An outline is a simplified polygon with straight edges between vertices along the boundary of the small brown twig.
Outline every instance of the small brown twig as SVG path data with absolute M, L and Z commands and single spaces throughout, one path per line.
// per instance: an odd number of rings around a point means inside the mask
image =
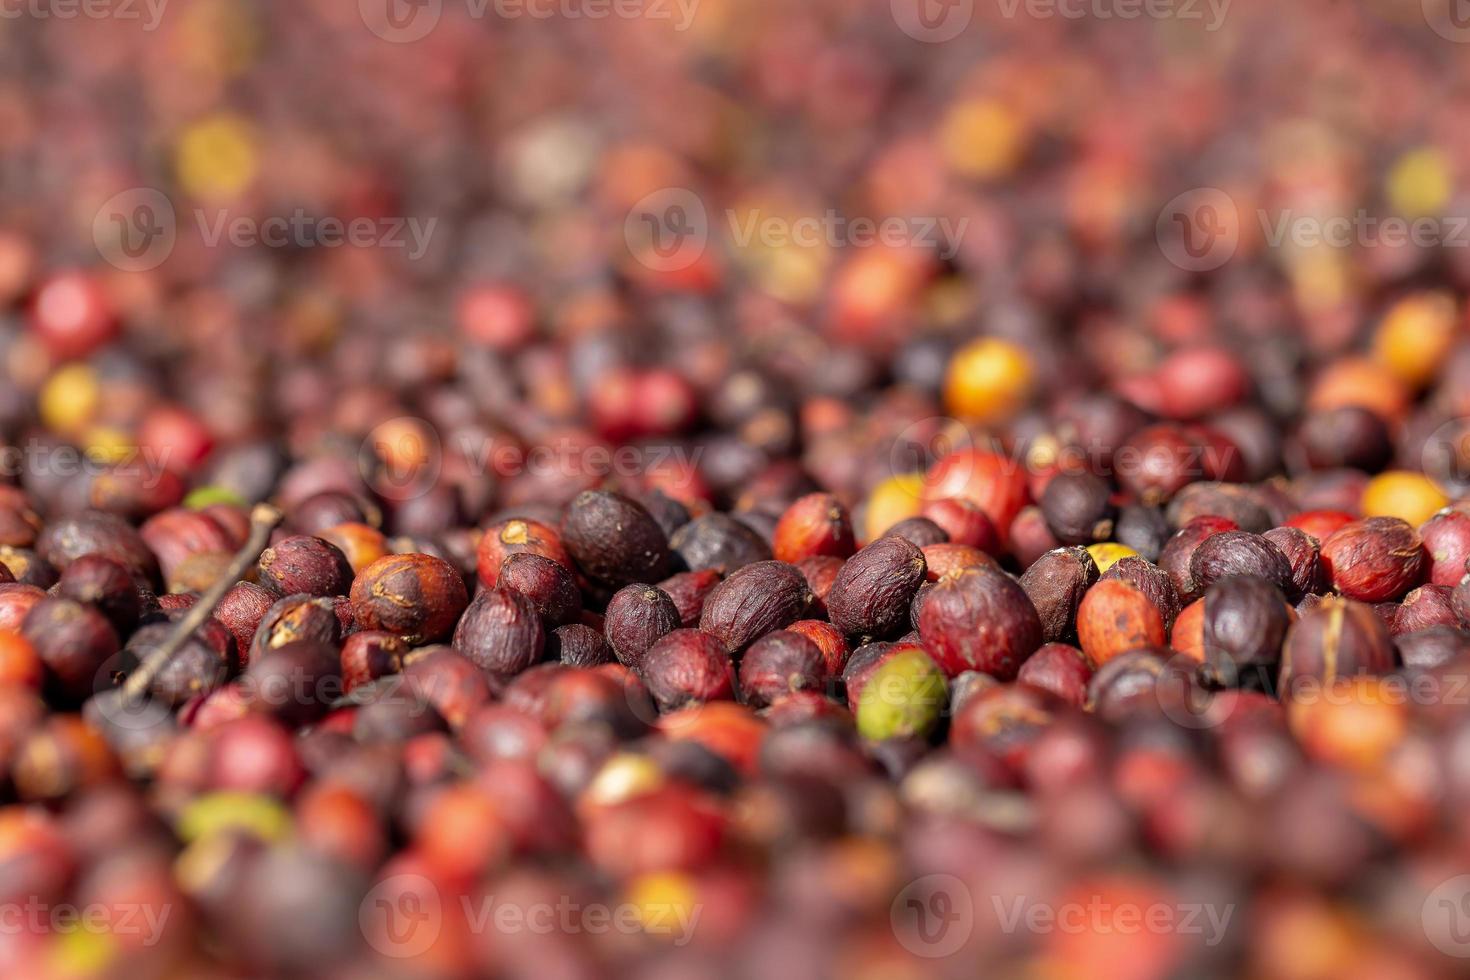
M 281 511 L 272 505 L 262 503 L 255 506 L 251 514 L 251 531 L 246 543 L 233 559 L 228 567 L 177 623 L 172 633 L 139 667 L 126 681 L 123 688 L 126 702 L 136 702 L 145 696 L 154 679 L 194 632 L 206 622 L 225 595 L 260 557 L 268 544 L 270 534 L 283 518 Z

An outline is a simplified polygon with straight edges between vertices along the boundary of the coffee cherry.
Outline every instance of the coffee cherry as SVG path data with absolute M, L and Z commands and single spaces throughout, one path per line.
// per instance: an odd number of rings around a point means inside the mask
M 1421 582 L 1428 566 L 1428 560 L 1419 535 L 1408 523 L 1393 517 L 1374 517 L 1349 524 L 1332 533 L 1322 544 L 1321 557 L 1333 588 L 1346 597 L 1364 602 L 1375 602 L 1397 599 Z
M 925 578 L 926 566 L 922 551 L 903 538 L 885 537 L 865 547 L 849 558 L 837 575 L 827 598 L 827 606 L 832 623 L 850 637 L 882 638 L 894 635 L 906 624 L 909 605 Z
M 1163 617 L 1158 609 L 1143 592 L 1129 582 L 1115 579 L 1099 582 L 1088 591 L 1078 608 L 1077 627 L 1081 647 L 1091 660 L 1100 667 L 1118 655 L 1138 648 L 1163 646 L 1165 639 Z
M 350 603 L 357 628 L 384 631 L 403 637 L 410 645 L 435 642 L 448 636 L 466 608 L 467 596 L 463 578 L 453 567 L 443 560 L 424 554 L 389 555 L 369 565 L 352 583 Z
M 1014 678 L 1022 663 L 1042 643 L 1042 628 L 1037 612 L 1023 588 L 1004 573 L 985 569 L 967 569 L 937 583 L 924 602 L 920 617 L 919 631 L 924 647 L 949 678 L 968 670 L 979 670 L 1006 681 Z

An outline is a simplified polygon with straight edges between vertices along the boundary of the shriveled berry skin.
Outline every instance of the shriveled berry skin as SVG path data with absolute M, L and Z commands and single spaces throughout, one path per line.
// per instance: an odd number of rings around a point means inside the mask
M 1286 694 L 1294 693 L 1298 688 L 1331 683 L 1338 678 L 1361 674 L 1380 674 L 1389 672 L 1394 667 L 1394 651 L 1389 634 L 1382 621 L 1368 605 L 1347 599 L 1326 598 L 1314 609 L 1304 613 L 1288 630 L 1283 650 L 1279 683 L 1279 689 Z
M 1091 472 L 1061 472 L 1051 478 L 1042 493 L 1039 503 L 1048 527 L 1063 545 L 1084 545 L 1112 538 L 1116 510 L 1111 501 L 1111 490 L 1106 481 Z
M 669 547 L 690 571 L 712 570 L 723 575 L 749 564 L 772 559 L 772 549 L 762 536 L 746 524 L 725 513 L 711 512 L 687 522 L 670 537 Z
M 1428 558 L 1418 532 L 1406 522 L 1393 517 L 1373 517 L 1349 524 L 1332 533 L 1322 544 L 1322 559 L 1333 588 L 1348 598 L 1364 602 L 1379 602 L 1398 599 L 1423 580 L 1428 564 Z
M 250 664 L 267 652 L 289 643 L 308 641 L 335 646 L 340 639 L 341 624 L 331 599 L 301 594 L 282 598 L 272 605 L 261 619 L 253 636 L 247 660 Z
M 661 711 L 667 712 L 707 701 L 734 699 L 734 669 L 729 654 L 716 638 L 699 630 L 686 628 L 676 630 L 660 638 L 649 650 L 644 659 L 642 673 L 643 681 Z
M 871 543 L 852 556 L 838 573 L 827 598 L 828 617 L 846 636 L 869 639 L 884 639 L 902 632 L 913 597 L 925 580 L 927 568 L 922 551 L 910 542 L 900 537 L 885 537 Z
M 1055 644 L 1075 634 L 1077 609 L 1087 591 L 1098 579 L 1098 570 L 1095 562 L 1085 548 L 1075 547 L 1054 550 L 1043 555 L 1024 572 L 1019 582 L 1035 608 L 1042 626 L 1043 641 Z
M 762 637 L 749 647 L 741 661 L 739 671 L 740 692 L 744 701 L 752 707 L 764 707 L 781 696 L 804 690 L 821 690 L 826 677 L 826 665 L 820 649 L 809 638 L 789 630 L 778 630 Z
M 1116 579 L 1099 582 L 1087 593 L 1079 607 L 1077 627 L 1080 645 L 1092 662 L 1100 667 L 1118 655 L 1137 648 L 1164 645 L 1165 637 L 1162 615 L 1145 594 L 1130 582 Z
M 528 597 L 544 620 L 553 627 L 574 621 L 582 608 L 582 596 L 569 567 L 543 556 L 532 554 L 515 554 L 507 558 L 498 575 L 498 584 L 517 591 Z
M 468 599 L 463 577 L 447 561 L 424 554 L 388 555 L 368 565 L 352 584 L 351 605 L 356 626 L 360 629 L 381 630 L 401 636 L 410 644 L 431 643 L 447 637 L 466 608 Z
M 228 591 L 222 599 L 214 614 L 233 634 L 242 656 L 248 657 L 256 631 L 264 617 L 279 597 L 271 591 L 257 584 L 249 582 L 239 582 Z
M 599 490 L 582 492 L 568 506 L 561 527 L 562 543 L 577 565 L 588 577 L 604 585 L 616 588 L 633 583 L 657 581 L 669 574 L 670 554 L 664 531 L 647 511 L 634 500 L 612 491 Z
M 1182 602 L 1186 604 L 1203 595 L 1204 587 L 1194 581 L 1191 568 L 1193 555 L 1202 542 L 1216 534 L 1239 529 L 1237 524 L 1227 519 L 1214 517 L 1203 517 L 1194 519 L 1179 529 L 1166 543 L 1158 559 L 1159 566 L 1165 570 L 1173 582 Z
M 1389 631 L 1394 635 L 1419 631 L 1438 626 L 1459 627 L 1460 621 L 1453 604 L 1453 590 L 1447 587 L 1435 585 L 1424 585 L 1411 590 L 1398 607 Z
M 786 508 L 777 524 L 773 535 L 772 550 L 776 559 L 794 564 L 802 559 L 819 555 L 847 558 L 854 552 L 856 545 L 851 519 L 845 507 L 832 494 L 814 493 L 801 497 Z
M 1322 566 L 1320 541 L 1296 527 L 1277 527 L 1264 532 L 1263 537 L 1277 548 L 1287 560 L 1291 570 L 1293 590 L 1287 594 L 1297 596 L 1320 593 L 1326 589 L 1326 577 Z
M 1023 663 L 1017 677 L 1018 682 L 1048 691 L 1064 701 L 1079 708 L 1086 703 L 1088 684 L 1094 672 L 1093 666 L 1080 649 L 1064 643 L 1047 643 L 1041 647 Z
M 533 605 L 525 596 L 506 588 L 497 587 L 481 590 L 468 605 L 454 633 L 452 646 L 484 670 L 501 675 L 515 675 L 541 660 L 544 653 L 545 637 L 543 624 Z
M 568 666 L 589 667 L 616 662 L 616 657 L 602 632 L 584 624 L 575 623 L 556 628 L 547 638 L 547 653 Z
M 296 535 L 285 538 L 263 552 L 258 563 L 259 578 L 262 584 L 282 594 L 304 593 L 316 596 L 346 595 L 353 578 L 352 569 L 341 549 L 323 539 L 307 535 Z
M 1243 575 L 1227 577 L 1213 584 L 1204 597 L 1203 647 L 1204 665 L 1200 675 L 1215 686 L 1237 686 L 1252 672 L 1267 684 L 1275 671 L 1290 621 L 1285 598 L 1277 587 L 1261 578 Z
M 1294 591 L 1291 567 L 1285 556 L 1264 537 L 1241 530 L 1232 530 L 1214 535 L 1201 542 L 1190 558 L 1190 577 L 1196 588 L 1207 590 L 1215 582 L 1232 575 L 1249 575 L 1264 579 L 1285 593 Z
M 528 519 L 514 518 L 499 522 L 486 529 L 480 538 L 476 554 L 477 574 L 481 583 L 488 588 L 497 585 L 499 572 L 506 559 L 514 554 L 527 553 L 540 555 L 572 568 L 572 561 L 563 544 L 560 532 L 542 523 Z
M 1140 557 L 1130 556 L 1116 560 L 1101 577 L 1101 580 L 1119 580 L 1128 581 L 1144 593 L 1160 612 L 1163 618 L 1166 633 L 1171 630 L 1181 608 L 1181 601 L 1171 579 L 1162 569 Z
M 721 574 L 712 568 L 703 570 L 677 573 L 657 583 L 658 588 L 670 596 L 679 612 L 682 627 L 691 628 L 698 624 L 707 596 L 721 580 Z
M 81 699 L 93 693 L 99 681 L 98 672 L 105 662 L 119 651 L 119 640 L 110 622 L 96 609 L 69 599 L 48 597 L 36 603 L 25 616 L 19 631 L 30 643 L 45 667 L 47 687 L 66 700 Z
M 658 639 L 680 627 L 679 611 L 669 596 L 654 586 L 643 584 L 633 584 L 624 587 L 614 594 L 607 607 L 604 633 L 619 662 L 636 671 L 641 669 L 643 659 L 649 649 Z
M 1470 514 L 1448 509 L 1431 517 L 1419 529 L 1429 563 L 1426 579 L 1430 584 L 1451 587 L 1457 585 L 1467 572 L 1467 563 L 1470 559 Z
M 969 670 L 978 670 L 1005 681 L 1014 679 L 1022 663 L 1042 644 L 1042 625 L 1033 604 L 1021 586 L 1004 573 L 986 569 L 967 569 L 937 583 L 926 599 L 920 614 L 919 631 L 924 647 L 950 678 Z
M 801 572 L 790 564 L 772 560 L 749 565 L 736 571 L 713 589 L 707 596 L 698 628 L 715 636 L 733 654 L 739 654 L 758 638 L 774 630 L 780 629 L 801 618 L 810 604 L 812 595 Z

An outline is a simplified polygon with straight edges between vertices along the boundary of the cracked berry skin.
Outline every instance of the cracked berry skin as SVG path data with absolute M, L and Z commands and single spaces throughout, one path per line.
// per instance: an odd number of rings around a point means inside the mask
M 1023 662 L 1042 644 L 1042 624 L 1033 603 L 1020 585 L 1004 573 L 980 567 L 963 570 L 939 581 L 927 595 L 919 619 L 919 633 L 924 647 L 949 678 L 972 669 L 1007 681 L 1015 678 Z
M 389 555 L 368 565 L 352 584 L 351 601 L 355 625 L 359 629 L 384 631 L 400 636 L 413 645 L 436 642 L 447 637 L 466 608 L 468 598 L 463 577 L 447 561 L 424 554 Z
M 785 627 L 801 618 L 811 604 L 812 595 L 805 577 L 794 565 L 772 560 L 748 565 L 736 571 L 713 589 L 706 598 L 698 627 L 719 639 L 732 654 L 739 654 L 763 635 Z
M 582 492 L 568 506 L 561 528 L 562 543 L 579 569 L 590 578 L 606 586 L 617 588 L 634 583 L 658 581 L 671 572 L 668 540 L 662 528 L 641 504 L 619 493 L 603 490 Z
M 907 624 L 909 607 L 926 577 L 927 567 L 922 550 L 906 539 L 894 536 L 881 538 L 857 552 L 839 570 L 826 599 L 830 621 L 847 636 L 862 640 L 890 638 L 900 633 Z

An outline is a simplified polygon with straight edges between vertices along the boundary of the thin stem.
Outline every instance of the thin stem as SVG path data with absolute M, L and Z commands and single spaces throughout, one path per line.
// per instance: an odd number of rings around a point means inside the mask
M 208 620 L 224 596 L 259 559 L 269 541 L 270 534 L 283 518 L 281 511 L 272 505 L 262 503 L 255 506 L 251 514 L 251 532 L 245 544 L 222 574 L 176 624 L 173 632 L 139 667 L 126 681 L 123 688 L 126 700 L 132 702 L 142 699 L 158 674 L 184 645 L 192 634 Z

